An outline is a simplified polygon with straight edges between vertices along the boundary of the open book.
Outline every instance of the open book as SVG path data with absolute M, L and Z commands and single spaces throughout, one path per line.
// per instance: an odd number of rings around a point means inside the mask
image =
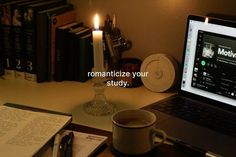
M 57 133 L 68 124 L 71 122 L 73 116 L 57 112 L 33 108 L 15 104 L 8 104 L 10 103 L 0 106 L 0 157 L 31 157 L 35 155 L 41 148 L 53 138 L 56 133 Z

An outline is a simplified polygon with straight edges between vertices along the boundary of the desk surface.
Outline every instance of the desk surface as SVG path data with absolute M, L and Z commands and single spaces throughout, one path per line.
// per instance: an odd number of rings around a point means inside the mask
M 87 102 L 93 98 L 93 85 L 91 81 L 85 82 L 87 83 L 71 82 L 67 81 L 63 82 L 59 82 L 35 83 L 24 80 L 0 80 L 0 104 L 8 102 L 29 105 L 29 106 L 47 109 L 63 112 L 71 113 L 73 116 L 73 123 L 67 128 L 74 130 L 89 133 L 108 136 L 108 145 L 105 149 L 101 150 L 97 156 L 102 157 L 111 157 L 115 156 L 111 153 L 110 148 L 112 141 L 111 125 L 111 121 L 110 116 L 106 116 L 98 117 L 87 115 L 83 110 L 83 104 Z M 110 87 L 106 89 L 106 93 L 108 100 L 116 104 L 117 110 L 131 108 L 140 108 L 145 106 L 149 104 L 167 97 L 172 95 L 175 93 L 155 93 L 148 90 L 143 86 L 138 88 L 132 88 Z M 182 150 L 176 147 L 165 145 L 160 146 L 155 155 L 155 156 L 170 157 L 192 157 L 197 156 L 190 151 Z
M 62 112 L 71 113 L 73 116 L 73 123 L 89 126 L 94 128 L 98 128 L 104 130 L 111 131 L 111 120 L 110 116 L 103 116 L 97 117 L 86 114 L 83 109 L 83 104 L 84 104 L 92 99 L 94 94 L 93 89 L 93 84 L 91 80 L 84 83 L 76 82 L 72 81 L 54 82 L 37 83 L 24 80 L 16 80 L 18 79 L 6 80 L 0 79 L 0 104 L 3 104 L 7 102 L 22 104 L 34 107 L 42 108 Z M 136 88 L 109 87 L 107 87 L 105 93 L 109 101 L 116 105 L 117 110 L 135 108 L 140 108 L 157 101 L 172 95 L 175 93 L 158 93 L 152 92 L 147 89 L 143 86 Z
M 95 156 L 100 157 L 114 157 L 116 156 L 111 153 L 112 135 L 113 134 L 109 131 L 106 131 L 89 127 L 76 124 L 71 124 L 66 128 L 68 129 L 82 132 L 95 134 L 99 135 L 106 136 L 108 137 L 107 146 L 105 147 L 103 147 L 96 152 Z M 176 146 L 165 145 L 161 145 L 154 153 L 152 156 L 153 157 L 202 157 L 198 155 L 200 154 L 196 154 L 196 152 L 190 151 L 192 150 L 180 148 Z

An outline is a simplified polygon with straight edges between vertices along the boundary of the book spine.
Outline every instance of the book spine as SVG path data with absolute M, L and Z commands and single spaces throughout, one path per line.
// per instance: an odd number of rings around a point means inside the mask
M 78 54 L 80 54 L 79 50 L 80 52 L 79 48 L 81 47 L 80 44 L 80 39 L 81 38 L 77 37 L 75 39 L 75 45 L 74 52 L 75 50 L 74 60 L 75 64 L 74 65 L 74 77 L 75 81 L 79 81 L 79 76 L 80 74 L 79 69 L 80 55 Z
M 26 79 L 31 81 L 38 82 L 42 82 L 47 80 L 48 79 L 44 76 L 47 75 L 47 64 L 48 62 L 44 60 L 45 58 L 45 53 L 47 56 L 47 50 L 45 51 L 38 50 L 39 46 L 43 44 L 37 45 L 40 41 L 37 41 L 39 35 L 40 36 L 44 36 L 42 37 L 43 39 L 46 35 L 47 37 L 47 32 L 42 34 L 40 34 L 41 32 L 38 32 L 37 33 L 37 29 L 41 27 L 41 25 L 37 20 L 37 13 L 40 11 L 59 6 L 65 4 L 65 2 L 59 1 L 49 1 L 44 3 L 40 3 L 40 5 L 28 7 L 24 10 L 24 34 L 25 38 L 24 39 L 25 43 L 26 61 Z M 45 43 L 45 40 L 41 42 Z M 45 47 L 48 44 L 44 44 Z M 46 28 L 47 30 L 47 26 L 46 24 Z M 43 25 L 43 29 L 45 29 Z
M 68 50 L 69 52 L 68 43 L 69 45 L 68 36 L 68 31 L 74 29 L 72 28 L 80 27 L 84 24 L 83 23 L 79 23 L 66 29 L 64 29 L 56 28 L 56 41 L 55 47 L 56 45 L 55 52 L 55 81 L 62 81 L 68 78 L 66 75 L 67 73 L 66 71 L 68 66 L 66 65 L 68 62 Z
M 56 27 L 70 23 L 76 20 L 76 13 L 73 9 L 73 11 L 69 11 L 58 15 L 53 15 L 48 18 L 50 19 L 49 26 L 49 34 L 50 32 L 49 39 L 49 44 L 48 46 L 50 54 L 50 58 L 49 63 L 50 67 L 49 71 L 51 72 L 49 74 L 51 79 L 55 78 L 55 51 L 56 31 Z
M 24 34 L 23 40 L 24 38 L 24 44 L 26 56 L 26 72 L 25 79 L 27 80 L 36 82 L 37 81 L 36 70 L 36 53 L 35 48 L 36 50 L 35 39 L 36 34 L 35 27 L 35 21 L 34 10 L 30 8 L 27 8 L 23 10 L 24 16 L 23 24 L 24 32 L 23 30 Z
M 0 35 L 0 75 L 1 77 L 4 73 L 4 69 L 3 58 L 3 50 L 2 43 L 3 39 L 2 41 L 2 35 Z M 0 34 L 2 34 L 2 26 L 0 22 Z
M 23 48 L 23 36 L 22 19 L 22 10 L 19 8 L 15 8 L 13 11 L 13 30 L 14 37 L 13 40 L 13 45 L 15 53 L 15 67 L 16 71 L 15 73 L 15 77 L 19 79 L 25 79 L 25 58 Z
M 48 81 L 48 59 L 49 55 L 47 49 L 47 13 L 37 13 L 36 23 L 39 24 L 40 24 L 40 26 L 36 28 L 37 35 L 35 40 L 36 42 L 36 58 L 37 76 L 37 82 L 43 82 Z
M 61 81 L 65 80 L 65 57 L 63 52 L 65 48 L 65 31 L 61 29 L 56 28 L 56 35 L 55 48 L 56 46 L 55 51 L 55 81 Z
M 67 55 L 65 55 L 66 65 L 65 63 L 66 67 L 66 80 L 73 81 L 74 81 L 74 69 L 75 65 L 74 58 L 75 53 L 76 53 L 74 49 L 75 47 L 75 34 L 71 33 L 68 32 L 66 39 L 66 40 L 68 47 L 67 52 L 66 50 L 64 51 L 68 53 L 64 53 Z
M 12 47 L 12 20 L 11 13 L 12 15 L 11 8 L 9 5 L 3 5 L 5 6 L 1 6 L 1 10 L 2 14 L 1 18 L 2 30 L 2 50 L 4 62 L 4 68 L 5 78 L 15 78 L 15 73 L 14 66 L 15 68 L 14 62 L 15 64 L 15 59 Z
M 79 71 L 79 77 L 78 81 L 83 82 L 84 82 L 90 79 L 90 77 L 88 77 L 88 72 L 90 72 L 92 71 L 93 63 L 93 56 L 92 39 L 92 35 L 90 34 L 84 38 L 80 38 L 79 43 L 79 56 L 78 60 L 79 64 L 77 65 L 79 65 L 78 69 L 79 67 L 78 73 Z

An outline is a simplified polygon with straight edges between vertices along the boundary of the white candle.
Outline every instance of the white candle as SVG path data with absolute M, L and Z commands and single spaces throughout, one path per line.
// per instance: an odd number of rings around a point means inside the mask
M 100 29 L 99 31 L 99 18 L 97 14 L 96 14 L 94 18 L 94 31 L 92 32 L 93 38 L 93 47 L 94 63 L 94 71 L 96 72 L 100 72 L 104 71 L 104 64 L 103 47 L 103 42 L 102 37 L 103 33 Z

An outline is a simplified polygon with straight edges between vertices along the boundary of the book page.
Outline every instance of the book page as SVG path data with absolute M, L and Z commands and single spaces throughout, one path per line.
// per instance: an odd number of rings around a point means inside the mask
M 15 157 L 29 157 L 34 155 L 44 145 L 62 128 L 70 121 L 71 117 L 69 116 L 53 114 L 39 112 L 35 112 L 27 110 L 25 110 L 4 106 L 0 106 L 0 156 Z
M 80 132 L 74 132 L 73 152 L 73 157 L 87 157 L 93 154 L 101 145 L 105 144 L 105 142 L 107 139 L 107 137 L 106 136 L 102 136 L 91 134 L 84 133 Z

